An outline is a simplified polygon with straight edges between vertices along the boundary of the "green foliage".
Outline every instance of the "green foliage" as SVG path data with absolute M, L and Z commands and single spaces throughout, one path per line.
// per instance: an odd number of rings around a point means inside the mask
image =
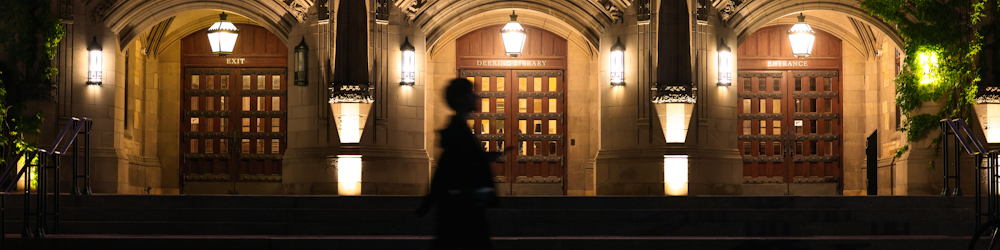
M 26 114 L 29 102 L 50 99 L 52 91 L 52 80 L 59 70 L 51 66 L 51 60 L 55 57 L 58 45 L 66 32 L 61 20 L 55 17 L 47 0 L 19 0 L 17 1 L 7 1 L 0 10 L 0 42 L 0 48 L 5 54 L 5 58 L 0 58 L 0 111 L 0 164 L 6 165 L 18 151 L 36 149 L 33 145 L 25 139 L 26 135 L 38 134 L 44 117 L 42 112 Z
M 898 34 L 904 40 L 905 66 L 895 79 L 897 95 L 896 100 L 902 114 L 908 117 L 901 129 L 907 136 L 907 141 L 912 142 L 922 139 L 939 127 L 939 120 L 946 118 L 970 117 L 982 71 L 988 67 L 977 61 L 985 49 L 992 53 L 997 53 L 996 39 L 989 39 L 997 30 L 996 18 L 987 18 L 996 14 L 999 0 L 864 0 L 861 6 L 873 16 L 880 18 L 887 23 L 896 26 Z M 944 101 L 941 110 L 918 114 L 914 112 L 925 102 L 937 102 Z M 895 156 L 899 157 L 908 149 L 908 145 L 897 149 Z M 933 143 L 935 148 L 939 148 L 940 138 L 936 138 Z M 996 62 L 998 57 L 993 57 Z

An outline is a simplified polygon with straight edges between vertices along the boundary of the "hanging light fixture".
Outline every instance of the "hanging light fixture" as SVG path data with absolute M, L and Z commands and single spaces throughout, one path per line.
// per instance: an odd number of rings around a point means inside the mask
M 624 54 L 625 48 L 621 41 L 619 36 L 617 42 L 611 47 L 610 60 L 610 80 L 612 86 L 625 86 L 624 75 Z
M 805 17 L 801 12 L 798 18 L 798 22 L 792 26 L 792 28 L 787 32 L 793 52 L 793 55 L 801 59 L 810 56 L 814 43 L 815 37 L 815 33 L 808 24 L 804 21 Z
M 402 56 L 401 75 L 401 80 L 400 85 L 411 86 L 415 85 L 415 47 L 408 42 L 408 36 L 404 43 L 401 47 Z
M 517 15 L 512 10 L 511 20 L 501 30 L 501 34 L 503 39 L 506 55 L 513 57 L 521 55 L 526 38 L 526 32 L 517 20 Z
M 240 31 L 238 29 L 234 24 L 226 19 L 228 15 L 223 12 L 220 16 L 220 20 L 212 25 L 207 31 L 209 40 L 213 53 L 221 56 L 225 56 L 232 53 Z
M 732 78 L 732 59 L 731 50 L 722 38 L 720 38 L 718 49 L 718 73 L 719 73 L 717 86 L 731 86 Z
M 89 60 L 88 81 L 85 83 L 88 85 L 102 85 L 102 77 L 103 59 L 102 46 L 98 42 L 95 35 L 93 40 L 88 47 Z

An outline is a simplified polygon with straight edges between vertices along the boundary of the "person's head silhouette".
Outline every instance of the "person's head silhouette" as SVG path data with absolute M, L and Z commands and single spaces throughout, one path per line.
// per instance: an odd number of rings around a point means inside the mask
M 473 92 L 473 83 L 464 78 L 457 78 L 450 81 L 450 85 L 446 89 L 445 97 L 448 105 L 459 114 L 472 112 L 475 108 L 475 103 L 476 97 Z

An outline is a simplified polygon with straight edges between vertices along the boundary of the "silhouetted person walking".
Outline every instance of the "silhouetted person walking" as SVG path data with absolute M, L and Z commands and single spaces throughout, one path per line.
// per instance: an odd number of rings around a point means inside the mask
M 446 102 L 456 113 L 451 119 L 448 127 L 440 131 L 440 144 L 443 150 L 431 184 L 430 193 L 426 195 L 421 205 L 415 212 L 419 216 L 425 215 L 432 205 L 437 205 L 436 222 L 436 235 L 431 248 L 436 249 L 486 250 L 493 249 L 487 231 L 488 227 L 484 209 L 498 205 L 489 163 L 503 154 L 498 152 L 484 152 L 466 122 L 470 114 L 475 108 L 476 97 L 473 92 L 473 84 L 468 80 L 459 78 L 452 80 L 446 90 Z

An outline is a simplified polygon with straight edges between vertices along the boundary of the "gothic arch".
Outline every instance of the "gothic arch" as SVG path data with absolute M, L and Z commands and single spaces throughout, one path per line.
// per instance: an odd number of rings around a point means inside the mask
M 483 27 L 505 23 L 509 20 L 508 16 L 511 10 L 517 10 L 521 22 L 530 25 L 543 28 L 565 37 L 572 42 L 596 52 L 599 43 L 599 37 L 609 25 L 613 22 L 607 10 L 587 1 L 557 0 L 535 0 L 505 1 L 499 2 L 491 0 L 466 0 L 443 3 L 435 3 L 433 14 L 424 12 L 414 17 L 413 21 L 427 37 L 428 48 L 432 49 L 439 46 L 438 41 L 448 41 L 466 33 Z
M 117 35 L 119 43 L 122 49 L 134 40 L 140 33 L 164 20 L 186 11 L 202 9 L 210 9 L 236 13 L 253 20 L 258 24 L 278 36 L 283 42 L 288 43 L 287 38 L 289 33 L 295 25 L 305 20 L 305 13 L 313 4 L 315 0 L 290 0 L 287 5 L 284 0 L 136 0 L 126 1 L 102 0 L 92 8 L 90 18 L 92 22 L 101 23 L 108 27 Z
M 734 6 L 732 0 L 716 1 L 715 6 L 727 26 L 733 29 L 740 43 L 760 28 L 768 25 L 772 21 L 787 16 L 803 12 L 816 11 L 821 10 L 839 12 L 866 23 L 886 34 L 889 38 L 898 45 L 903 45 L 903 40 L 898 35 L 893 27 L 870 15 L 864 10 L 860 8 L 860 1 L 856 0 L 821 0 L 805 3 L 801 0 L 771 0 L 767 1 L 757 0 L 744 0 L 742 6 Z
M 570 25 L 548 15 L 534 11 L 520 10 L 517 11 L 519 21 L 524 25 L 540 28 L 567 39 L 569 43 L 578 46 L 592 56 L 596 54 L 599 44 L 599 40 L 591 40 Z M 438 34 L 434 37 L 428 36 L 428 53 L 432 55 L 436 54 L 441 46 L 446 46 L 448 42 L 456 39 L 468 33 L 485 27 L 506 24 L 509 20 L 510 10 L 497 10 L 490 12 L 480 14 L 459 22 L 451 28 Z

